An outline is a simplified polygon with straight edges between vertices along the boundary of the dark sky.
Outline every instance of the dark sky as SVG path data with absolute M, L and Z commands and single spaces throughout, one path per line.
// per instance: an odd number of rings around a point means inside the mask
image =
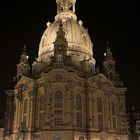
M 117 0 L 118 1 L 107 0 L 103 1 L 99 0 L 77 0 L 76 7 L 76 12 L 78 19 L 83 21 L 84 27 L 88 28 L 91 39 L 94 44 L 94 56 L 97 62 L 97 65 L 101 66 L 103 58 L 103 54 L 105 50 L 106 46 L 106 41 L 110 41 L 110 47 L 113 52 L 117 65 L 117 69 L 120 73 L 120 77 L 128 89 L 126 96 L 127 107 L 128 109 L 132 106 L 135 106 L 138 110 L 140 107 L 140 92 L 139 88 L 140 70 L 140 64 L 138 60 L 140 48 L 138 38 L 137 15 L 137 10 L 135 0 L 131 1 L 132 2 L 127 1 Z M 0 99 L 0 105 L 1 111 L 5 104 L 5 96 L 3 91 L 9 88 L 16 73 L 16 65 L 19 61 L 18 60 L 23 48 L 23 45 L 26 44 L 28 48 L 28 52 L 31 57 L 31 61 L 33 61 L 34 56 L 37 56 L 39 42 L 48 21 L 53 22 L 54 17 L 56 13 L 56 7 L 55 0 L 47 0 L 31 1 L 27 0 L 13 1 L 8 0 L 1 4 L 1 9 L 2 19 L 0 24 L 1 26 L 1 30 L 0 34 L 1 39 L 0 56 L 1 63 L 0 70 L 0 90 L 1 94 Z

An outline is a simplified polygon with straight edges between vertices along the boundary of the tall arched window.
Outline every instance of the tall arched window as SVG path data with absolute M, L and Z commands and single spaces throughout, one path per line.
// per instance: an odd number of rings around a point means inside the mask
M 112 101 L 111 107 L 112 105 L 111 109 L 112 107 L 112 125 L 115 130 L 116 128 L 116 116 L 115 105 Z
M 28 100 L 26 98 L 23 103 L 23 118 L 22 123 L 23 127 L 26 127 L 27 123 L 27 114 L 28 104 Z
M 58 90 L 55 94 L 55 108 L 62 108 L 62 93 L 59 91 Z
M 115 116 L 115 105 L 112 101 L 112 115 Z
M 102 113 L 102 100 L 99 96 L 97 99 L 97 111 L 98 113 Z
M 41 127 L 43 125 L 44 121 L 44 96 L 42 94 L 39 98 L 39 126 Z
M 82 99 L 80 94 L 77 94 L 76 97 L 76 108 L 77 110 L 81 110 L 82 108 Z
M 42 94 L 39 99 L 39 110 L 42 111 L 44 110 L 44 96 Z
M 103 113 L 102 100 L 99 96 L 97 99 L 97 106 L 98 120 L 98 125 L 99 129 L 103 129 Z
M 24 101 L 23 114 L 26 114 L 27 112 L 27 99 L 24 100 Z
M 77 94 L 76 97 L 76 126 L 78 127 L 82 127 L 82 96 L 79 94 Z
M 57 126 L 61 126 L 62 124 L 62 115 L 63 111 L 62 113 L 63 101 L 63 95 L 61 91 L 57 91 L 55 94 L 55 104 L 54 117 L 55 115 L 54 120 L 54 125 Z
M 57 62 L 62 62 L 62 54 L 58 54 L 57 57 Z

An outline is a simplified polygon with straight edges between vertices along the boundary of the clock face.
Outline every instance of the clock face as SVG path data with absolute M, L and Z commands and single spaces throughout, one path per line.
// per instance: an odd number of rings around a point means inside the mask
M 58 46 L 58 50 L 61 51 L 62 49 L 62 47 L 60 46 Z

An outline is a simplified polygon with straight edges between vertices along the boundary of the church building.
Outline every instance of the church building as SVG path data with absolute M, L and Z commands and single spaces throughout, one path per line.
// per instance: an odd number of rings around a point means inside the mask
M 19 64 L 17 64 L 17 68 L 16 83 L 14 89 L 6 91 L 8 97 L 7 100 L 7 109 L 5 129 L 5 140 L 128 140 L 127 131 L 127 126 L 125 105 L 125 93 L 127 89 L 119 79 L 113 56 L 108 44 L 103 63 L 103 71 L 102 73 L 95 67 L 96 61 L 93 54 L 93 44 L 87 31 L 84 27 L 82 21 L 77 19 L 75 12 L 75 6 L 76 0 L 56 0 L 57 8 L 57 13 L 53 23 L 47 22 L 47 28 L 42 35 L 39 46 L 38 58 L 37 58 L 30 67 L 27 51 L 25 46 L 20 58 Z

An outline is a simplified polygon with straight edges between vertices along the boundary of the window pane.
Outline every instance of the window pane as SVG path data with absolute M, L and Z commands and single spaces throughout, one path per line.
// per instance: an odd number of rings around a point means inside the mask
M 28 117 L 24 116 L 23 117 L 22 127 L 26 127 L 26 124 L 27 118 Z
M 102 112 L 102 99 L 101 98 L 97 98 L 97 112 L 103 113 Z
M 55 101 L 55 108 L 62 108 L 62 102 L 61 101 L 57 101 L 56 103 Z
M 112 105 L 112 115 L 115 116 L 115 106 L 113 102 Z
M 113 118 L 113 128 L 116 129 L 116 120 L 117 119 Z
M 44 122 L 44 113 L 39 113 L 39 126 L 42 126 Z
M 27 112 L 27 99 L 25 99 L 24 102 L 23 114 L 26 114 Z
M 82 127 L 82 113 L 81 112 L 77 112 L 76 119 L 76 126 L 78 127 Z
M 62 93 L 59 91 L 58 90 L 55 94 L 55 100 L 62 100 Z
M 76 96 L 76 109 L 78 110 L 82 110 L 82 105 L 81 96 L 82 95 L 78 94 Z
M 104 115 L 100 114 L 98 116 L 98 126 L 101 130 L 103 127 L 103 116 Z
M 58 90 L 55 94 L 55 108 L 62 108 L 62 93 L 59 91 Z
M 62 118 L 55 118 L 54 120 L 55 126 L 62 126 Z
M 60 54 L 58 54 L 58 62 L 61 62 L 62 60 L 62 55 Z
M 62 124 L 62 97 L 63 99 L 62 95 L 63 96 L 61 92 L 59 91 L 58 90 L 55 94 L 55 105 L 54 118 L 54 122 L 55 126 L 61 126 Z
M 62 110 L 55 110 L 55 117 L 62 117 Z
M 44 110 L 44 96 L 40 96 L 39 103 L 39 110 L 42 111 Z

